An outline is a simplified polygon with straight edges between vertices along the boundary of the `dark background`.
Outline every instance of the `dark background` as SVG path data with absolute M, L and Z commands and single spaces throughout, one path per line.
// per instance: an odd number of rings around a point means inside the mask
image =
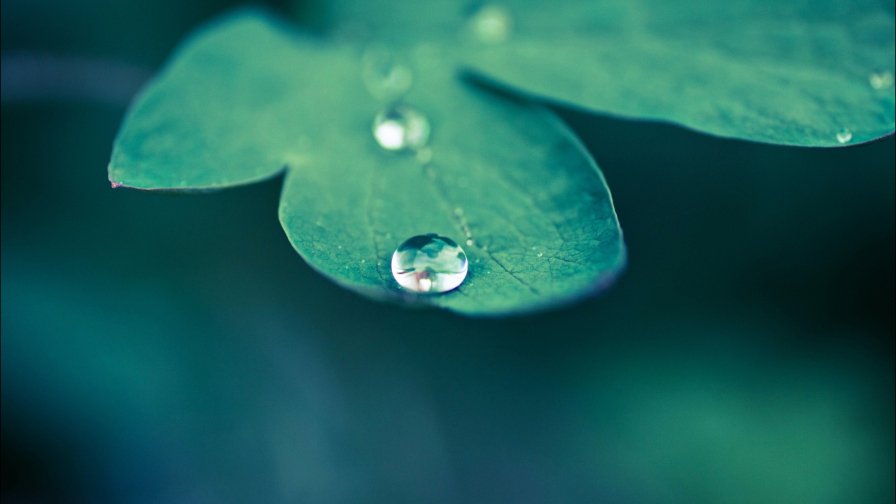
M 276 219 L 280 180 L 210 194 L 179 196 L 110 189 L 105 173 L 112 142 L 130 95 L 194 26 L 228 7 L 229 2 L 3 0 L 2 9 L 2 494 L 4 502 L 682 502 L 886 503 L 894 501 L 894 139 L 840 149 L 785 148 L 718 139 L 672 126 L 561 112 L 585 142 L 609 180 L 629 250 L 631 264 L 616 286 L 599 297 L 547 313 L 500 320 L 480 320 L 372 302 L 338 287 L 311 270 L 293 251 Z

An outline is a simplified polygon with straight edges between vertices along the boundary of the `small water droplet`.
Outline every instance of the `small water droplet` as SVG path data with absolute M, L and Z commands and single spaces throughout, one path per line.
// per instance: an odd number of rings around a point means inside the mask
M 403 150 L 416 150 L 425 146 L 429 138 L 430 126 L 427 118 L 414 108 L 404 105 L 398 105 L 386 109 L 377 114 L 372 125 L 372 130 L 374 137 L 379 145 L 386 150 L 398 151 Z
M 536 254 L 538 258 L 543 257 L 544 253 L 543 252 L 539 252 Z
M 481 43 L 490 44 L 497 44 L 506 41 L 510 35 L 512 28 L 512 22 L 510 14 L 506 8 L 496 5 L 486 4 L 475 11 L 468 21 L 468 27 L 474 38 Z
M 883 90 L 891 88 L 894 83 L 894 77 L 892 73 L 888 71 L 876 71 L 878 72 L 873 72 L 868 76 L 869 83 L 874 90 Z
M 472 246 L 474 244 L 474 240 L 472 239 L 467 239 L 465 243 L 466 243 L 467 246 Z
M 454 212 L 455 216 L 460 217 L 462 217 L 464 213 L 462 208 L 460 207 L 456 207 L 454 210 Z
M 409 67 L 401 63 L 395 55 L 384 48 L 379 47 L 367 48 L 362 58 L 362 78 L 366 88 L 375 98 L 386 101 L 398 99 L 409 90 L 413 82 L 413 74 Z
M 468 264 L 466 255 L 462 248 L 449 238 L 433 234 L 413 236 L 401 244 L 393 253 L 391 267 L 393 276 L 400 286 L 410 291 L 422 293 L 440 293 L 449 291 L 459 286 L 467 276 Z
M 841 144 L 845 144 L 851 141 L 853 137 L 853 133 L 848 129 L 845 128 L 836 133 L 836 137 L 837 141 Z

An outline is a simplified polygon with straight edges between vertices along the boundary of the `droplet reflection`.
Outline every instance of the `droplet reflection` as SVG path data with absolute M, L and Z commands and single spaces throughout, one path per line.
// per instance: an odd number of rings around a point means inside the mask
M 366 50 L 362 58 L 362 78 L 366 88 L 375 98 L 385 101 L 390 101 L 400 98 L 409 90 L 413 82 L 413 76 L 412 71 L 398 60 L 394 54 L 383 48 L 374 47 Z
M 848 129 L 845 128 L 836 133 L 836 137 L 837 141 L 841 144 L 845 144 L 850 142 L 853 137 L 853 133 Z
M 503 7 L 496 5 L 486 4 L 475 11 L 468 21 L 468 27 L 473 36 L 478 42 L 488 44 L 497 44 L 505 41 L 509 38 L 512 28 L 512 21 L 509 11 Z
M 404 105 L 398 105 L 386 109 L 377 114 L 372 125 L 373 135 L 379 145 L 384 149 L 393 151 L 410 150 L 418 150 L 427 144 L 430 133 L 430 127 L 428 119 L 422 113 L 411 107 Z
M 888 71 L 882 71 L 878 72 L 873 72 L 868 76 L 869 83 L 874 90 L 885 90 L 891 88 L 894 84 L 894 77 L 892 73 Z

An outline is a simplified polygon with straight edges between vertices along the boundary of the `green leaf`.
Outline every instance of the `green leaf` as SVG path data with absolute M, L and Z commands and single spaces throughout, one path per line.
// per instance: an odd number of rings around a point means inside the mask
M 205 29 L 183 47 L 159 78 L 140 96 L 127 117 L 114 149 L 109 173 L 113 184 L 146 189 L 211 189 L 258 180 L 287 168 L 280 207 L 280 220 L 293 246 L 311 265 L 340 284 L 370 296 L 435 305 L 466 314 L 493 315 L 536 309 L 573 299 L 603 287 L 617 275 L 624 263 L 624 246 L 609 192 L 596 165 L 570 132 L 545 109 L 492 94 L 456 79 L 454 61 L 436 48 L 425 47 L 402 54 L 415 79 L 404 101 L 427 116 L 433 129 L 428 147 L 418 154 L 389 152 L 378 146 L 371 133 L 372 118 L 385 106 L 366 91 L 362 77 L 362 55 L 352 47 L 328 46 L 296 36 L 261 13 L 244 10 Z M 430 232 L 449 236 L 465 247 L 470 263 L 468 278 L 457 290 L 439 296 L 408 296 L 393 281 L 389 265 L 392 252 L 405 238 Z
M 354 32 L 406 42 L 429 40 L 456 46 L 471 69 L 485 79 L 546 100 L 630 118 L 669 121 L 714 135 L 778 144 L 809 146 L 839 146 L 872 140 L 894 132 L 894 22 L 892 2 L 825 0 L 778 1 L 774 0 L 691 1 L 571 0 L 550 8 L 535 0 L 507 0 L 485 10 L 449 0 L 410 4 L 393 0 L 357 1 L 336 1 L 333 18 L 341 18 Z M 506 40 L 491 35 L 503 21 L 509 28 Z M 476 43 L 476 32 L 492 42 Z

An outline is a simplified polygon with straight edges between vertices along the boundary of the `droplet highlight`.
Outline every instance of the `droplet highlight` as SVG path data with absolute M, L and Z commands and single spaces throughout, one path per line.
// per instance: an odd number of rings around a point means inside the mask
M 892 88 L 894 84 L 894 78 L 893 73 L 886 71 L 880 71 L 878 72 L 872 72 L 868 78 L 870 86 L 876 90 L 886 90 Z
M 369 93 L 376 98 L 385 101 L 396 100 L 405 94 L 413 84 L 413 74 L 410 68 L 402 63 L 393 53 L 384 48 L 374 47 L 365 51 L 362 57 L 362 80 Z
M 468 24 L 468 28 L 473 37 L 480 43 L 489 44 L 497 44 L 506 41 L 510 36 L 512 29 L 512 19 L 510 13 L 506 8 L 496 5 L 490 4 L 486 4 L 475 11 L 469 19 Z
M 836 137 L 837 141 L 841 144 L 845 144 L 850 142 L 853 138 L 853 134 L 849 129 L 845 129 L 845 128 L 837 132 Z
M 435 234 L 413 236 L 401 244 L 393 254 L 391 262 L 392 274 L 398 284 L 404 289 L 419 293 L 443 293 L 457 288 L 465 279 L 468 271 L 468 261 L 464 250 L 455 242 L 449 238 Z
M 410 106 L 404 105 L 398 105 L 387 108 L 375 116 L 372 127 L 373 136 L 379 145 L 384 149 L 392 151 L 417 150 L 425 146 L 429 140 L 430 132 L 429 122 L 425 115 Z

